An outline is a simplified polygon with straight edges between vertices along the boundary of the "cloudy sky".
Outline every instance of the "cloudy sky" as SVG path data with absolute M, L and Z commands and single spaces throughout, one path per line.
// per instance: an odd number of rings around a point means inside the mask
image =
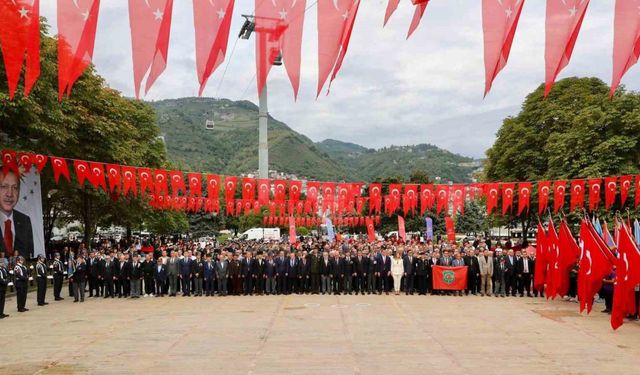
M 309 8 L 305 22 L 301 92 L 296 103 L 283 68 L 273 69 L 269 81 L 269 108 L 272 115 L 315 141 L 332 138 L 376 148 L 388 145 L 431 143 L 467 156 L 481 157 L 494 140 L 502 118 L 517 113 L 523 98 L 544 80 L 544 30 L 545 0 L 528 0 L 525 4 L 508 65 L 498 77 L 489 96 L 483 100 L 484 78 L 481 0 L 432 0 L 420 27 L 407 42 L 405 37 L 413 12 L 410 0 L 403 0 L 386 28 L 381 28 L 387 0 L 362 0 L 348 55 L 329 96 L 314 97 L 317 80 L 317 37 L 316 6 Z M 94 60 L 98 70 L 111 86 L 133 97 L 133 84 L 127 0 L 107 0 L 102 2 Z M 197 95 L 198 86 L 195 62 L 192 1 L 175 0 L 168 67 L 145 98 L 153 100 Z M 614 1 L 593 1 L 589 8 L 570 64 L 560 76 L 595 76 L 610 82 Z M 239 40 L 229 61 L 226 76 L 221 80 L 226 63 L 211 77 L 204 96 L 257 101 L 255 78 L 254 41 Z M 230 54 L 243 21 L 239 14 L 252 14 L 254 0 L 237 0 L 229 49 Z M 640 67 L 628 72 L 623 82 L 630 89 L 640 89 Z M 55 1 L 42 1 L 42 12 L 49 20 L 55 34 Z

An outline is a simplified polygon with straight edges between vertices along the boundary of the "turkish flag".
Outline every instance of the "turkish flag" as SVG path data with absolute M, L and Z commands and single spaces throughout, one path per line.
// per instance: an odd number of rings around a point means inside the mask
M 179 171 L 176 170 L 169 172 L 169 177 L 171 181 L 171 189 L 174 196 L 178 194 L 178 192 L 182 192 L 182 194 L 186 194 L 186 188 L 182 171 Z
M 300 198 L 300 196 L 302 188 L 302 181 L 293 180 L 289 182 L 289 199 L 295 202 L 297 202 Z
M 624 206 L 633 182 L 633 176 L 627 175 L 623 176 L 620 176 L 620 194 L 621 206 Z
M 505 215 L 508 211 L 510 212 L 512 208 L 515 185 L 514 183 L 501 183 L 502 193 L 502 214 Z
M 465 197 L 465 193 L 466 187 L 462 184 L 456 184 L 452 186 L 453 198 L 453 212 L 454 216 L 458 211 L 462 216 L 464 213 Z
M 571 183 L 571 192 L 570 207 L 570 211 L 573 211 L 576 207 L 580 207 L 580 208 L 584 207 L 584 200 L 585 180 L 573 180 Z
M 88 178 L 90 173 L 89 166 L 88 162 L 79 160 L 74 160 L 74 168 L 78 182 L 79 186 L 82 187 L 84 186 L 84 181 Z
M 638 43 L 640 39 L 640 13 L 638 10 L 639 3 L 635 0 L 617 0 L 615 7 L 614 30 L 613 70 L 613 72 L 610 96 L 613 96 L 624 75 L 632 66 L 636 64 L 640 55 L 640 49 Z
M 389 0 L 387 6 L 384 19 L 383 28 L 387 23 L 391 16 L 396 10 L 400 2 L 400 0 Z
M 421 205 L 420 214 L 424 216 L 424 212 L 428 209 L 430 210 L 432 208 L 435 201 L 435 196 L 433 190 L 433 185 L 429 184 L 424 184 L 420 186 L 420 207 Z
M 167 170 L 158 169 L 153 171 L 154 191 L 157 196 L 164 196 L 168 195 L 168 183 Z
M 548 266 L 547 259 L 548 249 L 547 238 L 547 234 L 542 225 L 540 221 L 538 220 L 537 232 L 536 237 L 536 254 L 534 280 L 533 285 L 537 290 L 542 291 L 547 278 L 547 270 Z
M 109 191 L 112 193 L 120 191 L 121 187 L 121 169 L 120 165 L 110 164 L 106 164 L 106 168 L 109 184 Z
M 220 176 L 218 175 L 209 174 L 206 176 L 207 182 L 207 198 L 215 201 L 219 201 L 220 183 Z
M 382 185 L 378 183 L 369 184 L 368 191 L 369 189 L 369 215 L 373 212 L 380 213 L 381 209 L 382 201 Z
M 591 312 L 594 300 L 594 296 L 602 287 L 602 280 L 608 276 L 612 269 L 613 264 L 607 256 L 610 252 L 606 247 L 603 242 L 598 240 L 600 238 L 589 220 L 582 219 L 580 230 L 580 239 L 581 253 L 580 266 L 578 274 L 578 295 L 580 303 L 580 312 L 587 310 L 587 314 Z
M 617 177 L 605 177 L 604 181 L 605 189 L 605 205 L 608 210 L 615 202 L 616 195 L 617 191 Z
M 551 189 L 551 181 L 539 181 L 538 184 L 538 202 L 539 204 L 538 211 L 539 216 L 548 206 L 549 197 Z
M 39 0 L 0 0 L 0 45 L 4 61 L 10 100 L 14 98 L 20 78 L 24 62 L 26 61 L 24 89 L 24 97 L 28 95 L 35 84 L 40 74 L 40 25 Z
M 367 216 L 365 222 L 366 222 L 367 232 L 368 242 L 374 242 L 376 238 L 375 233 L 375 229 L 373 217 Z
M 125 196 L 131 191 L 135 197 L 137 196 L 136 173 L 136 168 L 128 166 L 121 166 L 122 184 L 122 192 Z
M 491 89 L 494 80 L 500 71 L 506 66 L 524 2 L 524 0 L 483 0 L 482 4 L 484 45 L 485 79 L 485 97 Z
M 39 174 L 40 173 L 41 173 L 44 168 L 45 167 L 48 160 L 48 156 L 41 154 L 35 154 L 33 158 L 33 162 L 36 166 Z
M 614 330 L 618 328 L 623 324 L 624 318 L 628 315 L 636 313 L 635 293 L 634 290 L 637 284 L 640 284 L 640 252 L 626 224 L 622 224 L 618 246 L 619 252 L 619 256 L 616 263 L 616 275 L 613 296 L 613 306 L 611 316 L 611 325 Z
M 336 184 L 331 182 L 326 182 L 322 184 L 322 186 L 323 206 L 328 203 L 334 201 L 335 194 Z
M 202 96 L 206 84 L 209 78 L 217 68 L 221 65 L 224 60 L 226 55 L 235 0 L 193 0 L 194 25 L 195 29 L 196 63 L 199 83 L 200 83 L 199 96 Z
M 317 203 L 318 196 L 320 187 L 320 183 L 316 182 L 308 181 L 306 187 L 306 194 L 307 202 L 309 202 L 315 206 Z
M 140 98 L 140 90 L 144 77 L 147 76 L 145 87 L 145 94 L 166 68 L 168 56 L 173 0 L 129 0 L 129 16 L 131 32 L 135 90 L 136 98 Z
M 255 18 L 257 34 L 256 39 L 256 58 L 258 95 L 262 93 L 267 80 L 267 77 L 276 58 L 281 54 L 290 81 L 294 91 L 294 97 L 297 98 L 300 82 L 301 56 L 302 38 L 306 7 L 306 0 L 273 0 L 269 1 L 255 0 Z
M 271 184 L 269 179 L 259 179 L 257 180 L 258 188 L 258 201 L 260 205 L 267 205 L 269 201 L 270 197 L 271 188 L 270 186 Z
M 140 184 L 140 192 L 145 195 L 147 191 L 150 190 L 153 192 L 154 186 L 151 169 L 147 168 L 138 168 L 138 177 Z
M 418 184 L 408 184 L 404 186 L 404 198 L 407 202 L 409 210 L 414 214 L 418 204 Z
M 34 158 L 34 154 L 26 152 L 20 152 L 16 154 L 14 163 L 19 163 L 24 168 L 24 172 L 27 173 L 31 171 L 31 168 L 33 164 Z
M 413 17 L 406 38 L 408 39 L 418 27 L 423 17 L 427 7 L 429 0 L 412 0 L 413 4 L 415 5 L 415 9 Z
M 602 179 L 598 178 L 588 180 L 589 192 L 589 208 L 591 212 L 598 208 L 600 200 L 601 190 Z
M 238 178 L 234 176 L 227 176 L 224 181 L 225 187 L 225 198 L 227 202 L 233 202 L 235 196 L 237 183 Z
M 363 212 L 365 203 L 366 203 L 366 198 L 362 197 L 357 197 L 355 201 L 355 206 L 356 214 L 360 215 Z
M 286 198 L 286 181 L 284 180 L 274 180 L 274 201 L 279 204 L 281 204 L 285 202 Z
M 518 215 L 521 215 L 524 210 L 528 215 L 530 204 L 530 199 L 532 187 L 532 183 L 528 182 L 522 182 L 518 184 Z
M 255 183 L 256 183 L 255 179 L 251 178 L 242 178 L 242 199 L 246 201 L 251 199 L 251 201 L 255 199 Z
M 389 187 L 390 206 L 389 211 L 391 213 L 395 212 L 400 206 L 401 200 L 402 185 L 400 184 L 390 184 Z
M 63 0 L 58 0 L 57 4 L 58 34 L 58 82 L 59 100 L 65 95 L 70 96 L 72 87 L 75 82 L 92 62 L 99 10 L 100 0 L 77 0 L 73 1 Z
M 547 298 L 555 298 L 556 292 L 555 278 L 554 275 L 558 266 L 559 244 L 558 235 L 556 231 L 551 217 L 549 217 L 548 232 L 546 240 L 547 250 L 546 257 L 546 261 L 548 268 L 546 275 L 546 284 L 545 293 Z
M 454 243 L 456 239 L 455 236 L 455 223 L 451 217 L 446 215 L 445 220 L 445 225 L 447 236 L 447 238 L 450 243 Z
M 459 290 L 461 291 L 467 288 L 467 279 L 468 267 L 466 266 L 456 267 L 434 266 L 432 267 L 433 281 L 433 290 Z
M 560 208 L 564 207 L 567 181 L 561 180 L 559 181 L 554 181 L 554 213 L 557 213 Z
M 478 197 L 483 195 L 484 188 L 484 184 L 482 183 L 473 183 L 469 185 L 469 198 L 470 200 L 474 200 Z
M 340 69 L 348 48 L 353 27 L 360 3 L 360 0 L 338 0 L 318 2 L 317 10 L 318 14 L 318 37 L 319 59 L 319 78 L 317 92 L 318 97 L 322 89 L 330 75 L 329 89 L 338 72 Z
M 12 150 L 5 150 L 7 149 L 1 151 L 2 166 L 3 174 L 6 175 L 7 173 L 12 172 L 17 175 L 21 174 L 20 173 L 16 152 Z
M 489 216 L 498 205 L 498 198 L 500 187 L 500 183 L 489 183 L 485 185 L 485 194 L 487 198 L 487 213 Z
M 91 184 L 95 188 L 102 188 L 106 193 L 107 191 L 106 182 L 104 172 L 104 164 L 100 163 L 91 162 L 89 165 L 90 171 L 87 176 L 87 178 Z
M 187 177 L 189 184 L 189 192 L 191 197 L 201 197 L 202 195 L 202 174 L 200 173 L 189 173 L 188 172 Z
M 547 0 L 546 19 L 546 30 L 545 34 L 546 38 L 545 55 L 546 70 L 545 97 L 549 94 L 559 73 L 568 65 L 590 0 Z
M 436 213 L 439 215 L 442 210 L 448 211 L 449 195 L 449 185 L 436 185 L 435 189 L 436 199 L 437 199 L 436 204 Z
M 350 199 L 351 195 L 351 184 L 347 183 L 339 183 L 337 189 L 338 199 L 338 203 L 343 206 L 346 206 L 347 201 Z
M 569 276 L 570 272 L 580 255 L 580 248 L 576 242 L 571 232 L 565 219 L 563 219 L 560 226 L 559 237 L 558 236 L 559 244 L 556 261 L 553 265 L 551 278 L 552 276 L 554 279 L 553 284 L 554 286 L 553 293 L 547 296 L 552 298 L 556 295 L 562 297 L 567 294 L 569 287 Z
M 399 215 L 397 216 L 398 220 L 398 234 L 400 239 L 404 242 L 406 242 L 405 219 L 401 216 Z
M 296 224 L 295 220 L 293 216 L 289 216 L 289 243 L 294 245 L 297 241 L 296 230 Z

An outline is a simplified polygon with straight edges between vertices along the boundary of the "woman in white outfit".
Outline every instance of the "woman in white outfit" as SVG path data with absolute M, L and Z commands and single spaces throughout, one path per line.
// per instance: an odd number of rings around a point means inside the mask
M 393 278 L 394 290 L 396 295 L 399 295 L 400 291 L 401 284 L 401 280 L 404 273 L 404 262 L 401 256 L 401 251 L 396 251 L 395 255 L 391 263 L 391 273 Z

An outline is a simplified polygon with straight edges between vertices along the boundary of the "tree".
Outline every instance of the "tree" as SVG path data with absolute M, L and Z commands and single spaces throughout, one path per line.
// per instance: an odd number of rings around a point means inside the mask
M 93 67 L 89 67 L 76 83 L 71 97 L 58 102 L 57 79 L 57 41 L 47 35 L 48 27 L 43 20 L 41 28 L 41 75 L 29 97 L 24 98 L 17 94 L 14 101 L 9 101 L 4 65 L 0 59 L 0 138 L 2 147 L 87 160 L 154 167 L 167 167 L 166 152 L 159 132 L 154 111 L 150 106 L 142 102 L 125 98 L 117 91 L 109 88 Z M 62 182 L 56 186 L 48 169 L 42 174 L 44 220 L 48 243 L 54 223 L 78 219 L 82 221 L 84 230 L 84 241 L 89 244 L 98 225 L 111 224 L 124 225 L 128 228 L 138 226 L 146 220 L 153 220 L 156 216 L 142 200 L 123 197 L 114 202 L 111 196 L 87 186 L 79 186 L 74 176 L 72 183 Z M 181 222 L 185 214 L 172 212 L 162 215 L 171 221 Z
M 543 99 L 543 84 L 527 97 L 518 116 L 506 118 L 498 132 L 496 142 L 487 152 L 484 177 L 488 181 L 531 181 L 599 177 L 612 175 L 635 174 L 640 171 L 640 94 L 626 91 L 623 87 L 618 89 L 613 100 L 608 97 L 609 86 L 597 78 L 568 78 L 558 82 L 547 99 Z M 538 202 L 537 189 L 533 188 L 530 213 L 518 217 L 514 215 L 510 216 L 510 223 L 519 222 L 524 231 L 534 225 L 537 215 Z M 618 198 L 614 211 L 621 209 Z

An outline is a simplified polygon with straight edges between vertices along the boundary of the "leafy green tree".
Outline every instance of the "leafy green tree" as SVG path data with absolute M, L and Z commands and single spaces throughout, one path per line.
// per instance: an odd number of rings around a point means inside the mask
M 496 142 L 487 152 L 485 175 L 486 181 L 502 181 L 506 182 L 585 178 L 638 173 L 640 164 L 640 94 L 619 88 L 613 100 L 608 97 L 609 87 L 598 78 L 568 78 L 558 82 L 547 99 L 543 99 L 543 84 L 527 97 L 518 116 L 506 118 L 498 132 Z M 537 215 L 538 201 L 537 190 L 534 186 L 530 213 L 518 217 L 513 214 L 508 220 L 511 225 L 519 223 L 524 230 L 534 225 Z M 621 210 L 619 197 L 612 211 Z M 598 213 L 604 215 L 602 208 Z M 551 196 L 550 205 L 554 202 Z

